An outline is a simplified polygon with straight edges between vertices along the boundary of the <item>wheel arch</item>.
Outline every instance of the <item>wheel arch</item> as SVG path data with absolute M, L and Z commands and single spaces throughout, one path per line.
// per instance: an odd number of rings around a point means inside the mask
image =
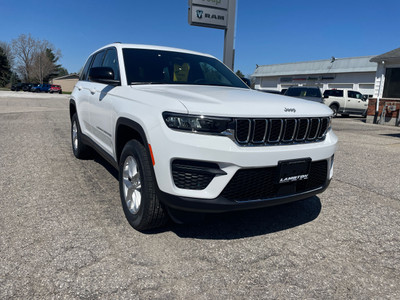
M 71 98 L 69 104 L 69 108 L 70 120 L 71 120 L 73 115 L 76 113 L 77 113 L 76 104 L 74 100 L 72 99 Z
M 123 149 L 126 143 L 130 140 L 134 139 L 144 145 L 150 155 L 150 153 L 146 135 L 141 125 L 136 122 L 126 118 L 122 117 L 117 120 L 115 131 L 115 148 L 116 160 L 119 165 L 120 157 Z
M 336 106 L 338 109 L 341 108 L 340 103 L 336 101 L 335 101 L 331 103 L 330 103 L 329 107 L 334 106 Z

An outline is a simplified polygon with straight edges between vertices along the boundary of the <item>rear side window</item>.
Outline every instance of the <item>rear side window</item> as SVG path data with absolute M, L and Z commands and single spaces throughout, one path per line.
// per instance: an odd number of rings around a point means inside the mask
M 87 79 L 88 72 L 91 62 L 93 58 L 93 56 L 91 56 L 87 61 L 84 67 L 82 72 L 81 73 L 79 80 L 84 81 L 88 80 Z
M 324 92 L 324 96 L 340 97 L 343 97 L 343 90 L 327 90 Z

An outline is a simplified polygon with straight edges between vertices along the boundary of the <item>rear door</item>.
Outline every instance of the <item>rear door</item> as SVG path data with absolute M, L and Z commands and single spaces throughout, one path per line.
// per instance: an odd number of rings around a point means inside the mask
M 95 55 L 91 55 L 87 61 L 80 76 L 79 80 L 75 86 L 77 98 L 79 101 L 77 104 L 77 111 L 81 129 L 84 134 L 92 138 L 93 134 L 92 126 L 90 120 L 90 109 L 89 104 L 90 96 L 91 82 L 89 82 L 88 75 L 93 59 Z
M 114 120 L 115 116 L 113 114 L 113 95 L 114 90 L 120 87 L 96 82 L 91 82 L 92 86 L 90 100 L 90 119 L 93 127 L 94 141 L 111 155 L 113 154 L 113 142 Z M 114 73 L 114 80 L 120 80 L 119 63 L 116 48 L 112 47 L 105 50 L 102 60 L 94 61 L 92 67 L 109 67 L 113 69 Z

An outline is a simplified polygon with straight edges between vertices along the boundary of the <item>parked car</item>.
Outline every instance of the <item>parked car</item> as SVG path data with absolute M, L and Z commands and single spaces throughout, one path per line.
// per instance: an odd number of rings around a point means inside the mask
M 323 103 L 323 100 L 321 92 L 319 88 L 319 87 L 296 86 L 295 86 L 291 87 L 289 87 L 285 93 L 286 96 L 296 97 L 321 103 Z
M 49 92 L 49 90 L 51 86 L 50 84 L 40 84 L 36 86 L 33 86 L 31 89 L 32 92 Z
M 360 115 L 365 116 L 366 112 L 368 108 L 368 98 L 362 95 L 360 92 L 352 90 L 344 89 L 330 89 L 324 91 L 324 103 L 332 109 L 334 116 L 337 116 L 337 114 L 341 114 L 343 116 L 347 116 L 350 114 L 356 114 Z
M 186 50 L 164 47 L 113 43 L 97 50 L 90 55 L 70 97 L 71 142 L 73 154 L 78 158 L 86 158 L 94 148 L 118 170 L 121 202 L 127 220 L 136 230 L 145 230 L 161 226 L 171 217 L 175 221 L 187 220 L 187 212 L 213 213 L 263 207 L 304 199 L 324 191 L 328 186 L 333 174 L 333 161 L 338 139 L 330 126 L 332 110 L 321 104 L 296 98 L 258 92 L 251 89 L 226 66 L 213 56 Z
M 60 85 L 51 85 L 50 90 L 49 88 L 49 93 L 57 93 L 62 94 L 62 89 Z
M 11 86 L 11 88 L 12 91 L 19 91 L 24 90 L 24 88 L 28 85 L 30 84 L 27 83 L 17 83 Z
M 31 89 L 33 86 L 34 85 L 30 83 L 26 83 L 23 87 L 23 91 L 28 92 L 26 91 L 31 91 Z

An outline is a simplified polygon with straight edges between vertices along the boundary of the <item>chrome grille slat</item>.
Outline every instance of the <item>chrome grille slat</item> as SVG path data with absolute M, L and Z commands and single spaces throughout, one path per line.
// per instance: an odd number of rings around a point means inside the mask
M 310 120 L 310 126 L 308 134 L 307 140 L 313 140 L 317 138 L 319 131 L 320 123 L 320 119 L 318 118 L 313 118 L 311 119 Z
M 286 142 L 292 142 L 294 138 L 296 131 L 297 123 L 297 119 L 285 119 L 285 124 L 283 137 L 282 140 L 282 142 L 288 143 Z
M 248 143 L 249 141 L 251 129 L 251 120 L 249 119 L 238 119 L 240 120 L 236 120 L 236 131 L 235 136 L 237 141 L 242 144 Z
M 283 119 L 271 119 L 269 123 L 270 123 L 270 128 L 268 137 L 267 141 L 270 143 L 277 143 L 280 141 L 282 134 L 283 126 L 284 124 Z
M 234 135 L 231 137 L 241 146 L 257 146 L 280 145 L 284 145 L 304 143 L 317 142 L 324 140 L 327 132 L 330 127 L 330 118 L 326 117 L 318 118 L 314 117 L 312 118 L 265 118 L 235 119 Z
M 252 142 L 257 144 L 262 143 L 264 143 L 266 136 L 268 128 L 268 121 L 265 119 L 255 119 L 253 123 L 253 133 Z
M 294 139 L 298 142 L 305 141 L 305 139 L 306 139 L 309 126 L 309 120 L 307 119 L 299 119 L 299 124 L 296 139 Z

